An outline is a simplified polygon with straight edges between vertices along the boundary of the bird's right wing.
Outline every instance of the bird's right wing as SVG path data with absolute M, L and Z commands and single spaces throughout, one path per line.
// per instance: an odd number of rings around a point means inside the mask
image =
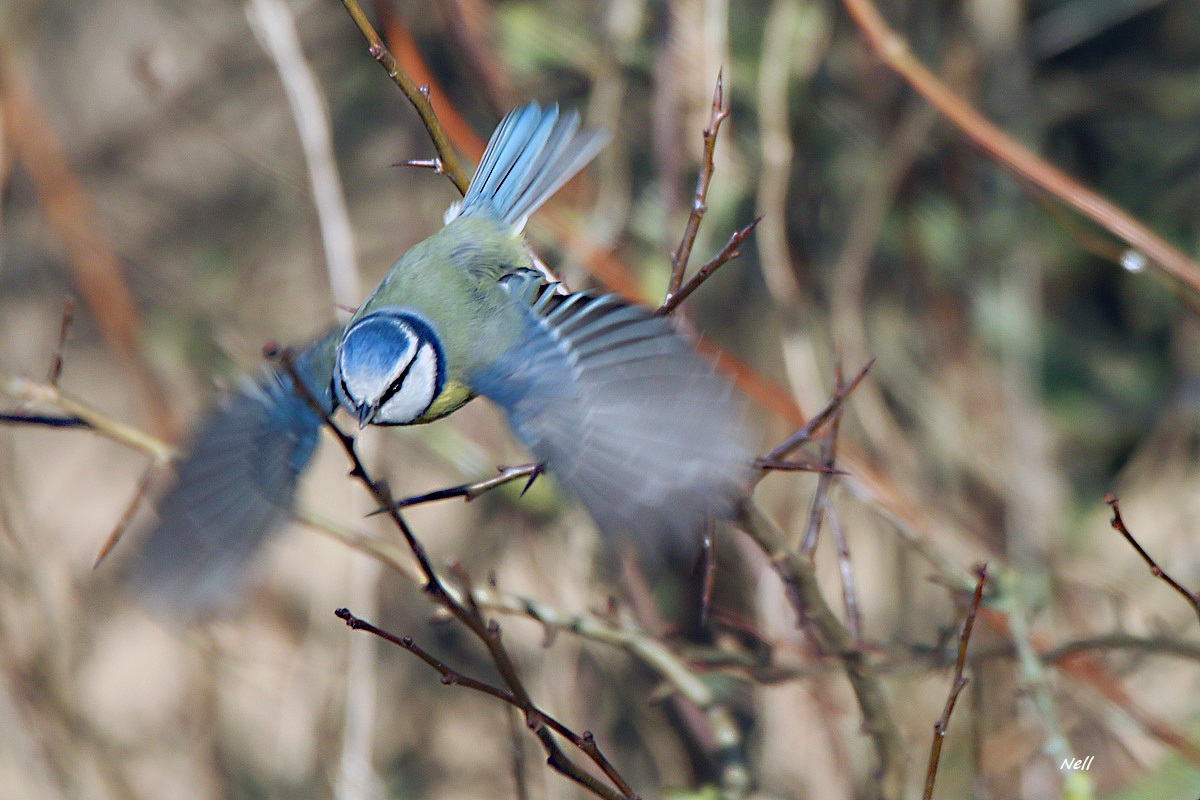
M 201 422 L 186 453 L 177 464 L 175 482 L 156 505 L 158 520 L 124 567 L 123 576 L 149 606 L 188 618 L 236 601 L 249 563 L 267 538 L 290 514 L 298 480 L 314 453 L 323 419 L 295 389 L 291 376 L 274 367 L 257 382 L 246 380 Z M 330 366 L 340 328 L 322 337 L 294 359 L 295 368 L 313 397 L 331 411 Z
M 562 296 L 525 271 L 506 277 L 505 286 L 528 318 L 522 341 L 471 378 L 472 390 L 501 405 L 516 436 L 571 494 L 585 505 L 603 532 L 610 536 L 629 536 L 650 553 L 693 549 L 709 521 L 729 515 L 737 498 L 746 490 L 752 458 L 746 424 L 729 383 L 706 362 L 668 320 L 613 296 L 583 292 Z

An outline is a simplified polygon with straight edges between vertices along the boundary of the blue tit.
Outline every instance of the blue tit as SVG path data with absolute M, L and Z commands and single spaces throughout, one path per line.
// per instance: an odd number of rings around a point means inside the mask
M 604 140 L 598 132 L 579 132 L 577 115 L 529 104 L 510 113 L 498 127 L 461 202 L 449 210 L 445 228 L 414 247 L 395 264 L 350 320 L 337 348 L 332 379 L 338 402 L 364 426 L 424 423 L 450 413 L 475 396 L 484 396 L 502 408 L 516 437 L 569 494 L 580 500 L 606 536 L 630 538 L 644 554 L 698 542 L 707 522 L 726 516 L 747 482 L 751 460 L 745 427 L 729 386 L 666 319 L 611 295 L 583 292 L 564 295 L 535 272 L 521 232 L 528 216 L 598 151 Z
M 340 404 L 361 426 L 423 424 L 451 413 L 479 395 L 502 408 L 513 433 L 569 494 L 579 499 L 609 538 L 630 537 L 645 552 L 697 543 L 705 526 L 727 515 L 746 487 L 752 460 L 745 425 L 731 388 L 667 319 L 611 295 L 586 292 L 566 294 L 536 271 L 521 232 L 529 215 L 594 157 L 607 139 L 602 131 L 580 131 L 578 115 L 530 104 L 510 112 L 495 131 L 463 199 L 448 210 L 444 228 L 406 252 L 345 325 L 322 336 L 296 358 L 297 374 L 329 412 Z M 245 383 L 201 424 L 174 483 L 157 505 L 158 522 L 133 558 L 128 574 L 151 602 L 178 611 L 206 610 L 235 594 L 251 555 L 290 512 L 298 479 L 312 457 L 322 420 L 282 373 L 275 369 L 255 383 Z

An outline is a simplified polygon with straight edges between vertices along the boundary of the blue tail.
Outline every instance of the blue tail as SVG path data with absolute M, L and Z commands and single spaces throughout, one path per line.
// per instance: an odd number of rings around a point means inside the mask
M 462 201 L 448 209 L 445 220 L 447 224 L 456 217 L 482 213 L 496 217 L 519 232 L 530 215 L 595 156 L 609 138 L 606 131 L 598 129 L 579 132 L 579 114 L 573 111 L 560 114 L 556 104 L 543 110 L 537 103 L 529 103 L 508 113 L 495 130 Z

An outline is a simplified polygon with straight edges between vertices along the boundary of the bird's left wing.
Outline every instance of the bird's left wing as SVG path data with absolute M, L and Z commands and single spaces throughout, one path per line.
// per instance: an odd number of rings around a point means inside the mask
M 525 270 L 504 278 L 505 287 L 526 318 L 525 332 L 519 343 L 470 377 L 471 389 L 502 406 L 517 437 L 586 508 L 606 535 L 633 537 L 644 552 L 691 551 L 709 521 L 729 515 L 736 500 L 745 491 L 752 459 L 745 420 L 729 385 L 668 320 L 613 296 L 582 292 L 563 296 Z
M 274 367 L 256 382 L 247 379 L 201 422 L 186 453 L 178 463 L 176 480 L 156 505 L 158 520 L 125 566 L 124 577 L 151 607 L 187 617 L 215 609 L 236 599 L 247 568 L 257 550 L 291 512 L 297 481 L 313 456 L 323 419 L 295 389 L 291 376 Z M 294 359 L 295 370 L 313 396 L 328 410 L 332 410 L 330 382 L 332 355 L 340 328 L 316 341 Z

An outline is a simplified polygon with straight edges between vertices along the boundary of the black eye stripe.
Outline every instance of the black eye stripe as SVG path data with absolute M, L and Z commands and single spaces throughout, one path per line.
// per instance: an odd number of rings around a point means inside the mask
M 414 355 L 408 362 L 400 374 L 388 387 L 378 400 L 377 408 L 383 408 L 394 396 L 400 392 L 407 377 L 420 354 L 421 348 L 424 343 L 419 339 L 417 339 Z
M 352 403 L 354 402 L 354 397 L 339 367 L 338 378 L 342 394 L 346 399 Z
M 428 346 L 434 355 L 434 379 L 429 401 L 417 416 L 425 413 L 441 395 L 445 386 L 446 370 L 446 359 L 438 335 L 429 323 L 423 318 L 414 314 L 401 311 L 395 313 L 411 330 L 415 344 L 414 354 L 399 376 L 392 382 L 379 400 L 378 408 L 383 409 L 388 402 L 400 392 L 407 377 L 421 355 L 423 347 Z

